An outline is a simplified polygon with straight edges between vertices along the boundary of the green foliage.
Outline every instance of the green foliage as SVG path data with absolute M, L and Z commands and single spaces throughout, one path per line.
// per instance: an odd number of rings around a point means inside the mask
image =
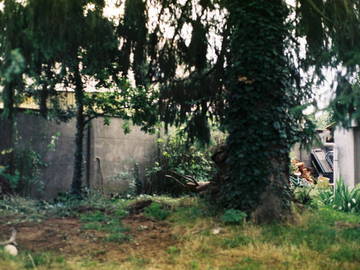
M 304 205 L 309 205 L 312 203 L 313 199 L 313 197 L 311 193 L 312 192 L 314 188 L 311 186 L 307 187 L 295 187 L 293 191 L 295 201 L 296 201 Z
M 188 192 L 184 187 L 172 178 L 165 176 L 170 175 L 177 179 L 180 183 L 185 184 L 188 180 L 182 178 L 181 176 L 189 176 L 199 182 L 205 181 L 209 181 L 212 176 L 214 168 L 211 158 L 211 151 L 210 149 L 197 144 L 189 145 L 187 138 L 181 131 L 179 131 L 173 135 L 169 135 L 166 139 L 158 138 L 158 157 L 153 166 L 147 170 L 149 178 L 150 191 L 146 192 L 161 194 L 179 195 Z
M 352 125 L 352 121 L 357 121 L 355 122 L 360 123 L 360 114 L 358 109 L 360 105 L 360 77 L 358 76 L 355 81 L 352 85 L 346 78 L 342 78 L 342 83 L 338 85 L 336 91 L 337 95 L 331 102 L 330 107 L 330 111 L 332 114 L 332 120 L 335 122 L 340 124 L 345 127 L 349 127 Z
M 15 190 L 19 183 L 20 176 L 18 171 L 15 171 L 14 174 L 10 174 L 6 172 L 8 167 L 2 166 L 0 168 L 0 176 L 1 176 L 8 181 L 9 184 L 11 189 L 14 190 Z
M 152 218 L 156 219 L 154 220 L 160 220 L 158 221 L 164 220 L 170 215 L 170 211 L 169 210 L 165 208 L 165 206 L 161 204 L 156 202 L 152 202 L 151 205 L 145 208 L 144 211 L 145 216 Z
M 130 133 L 129 121 L 136 125 L 141 126 L 142 130 L 149 132 L 154 132 L 154 125 L 158 122 L 156 99 L 158 98 L 158 94 L 155 90 L 149 91 L 144 87 L 139 87 L 135 88 L 130 85 L 129 81 L 124 78 L 117 80 L 117 86 L 121 91 L 100 92 L 94 93 L 87 93 L 84 97 L 85 114 L 88 121 L 97 117 L 104 117 L 104 125 L 110 125 L 109 117 L 118 117 L 124 120 L 123 128 L 125 133 Z
M 337 210 L 348 212 L 353 212 L 360 213 L 360 186 L 357 186 L 351 189 L 346 185 L 342 179 L 341 179 L 336 182 L 334 190 L 321 190 L 319 193 L 319 198 L 324 204 L 329 206 Z
M 115 190 L 110 190 L 111 193 L 114 198 L 122 198 L 120 197 L 126 198 L 130 198 L 136 195 L 139 183 L 138 174 L 138 169 L 136 165 L 136 163 L 133 170 L 124 171 L 120 172 L 113 176 L 109 178 L 108 182 L 111 186 L 113 183 L 116 187 L 119 183 L 128 183 L 128 187 L 124 191 L 120 192 L 118 192 Z
M 170 219 L 170 220 L 175 222 L 178 224 L 190 222 L 194 222 L 198 219 L 207 215 L 206 209 L 205 209 L 199 205 L 195 206 L 176 207 L 174 214 L 173 213 Z
M 27 199 L 19 196 L 4 196 L 0 202 L 0 214 L 4 216 L 9 215 L 15 215 L 16 219 L 11 222 L 17 223 L 28 222 L 41 222 L 45 217 L 47 211 L 40 207 L 40 203 L 34 200 Z
M 128 241 L 129 241 L 130 238 L 129 235 L 119 232 L 115 233 L 113 233 L 109 234 L 106 238 L 105 236 L 105 241 L 111 242 L 122 243 Z
M 64 258 L 61 256 L 57 256 L 53 254 L 49 253 L 32 253 L 34 254 L 29 254 L 24 263 L 24 268 L 27 269 L 37 269 L 37 267 L 45 267 L 49 269 L 55 265 L 58 267 L 62 266 L 66 268 L 67 265 Z
M 175 246 L 171 246 L 167 248 L 166 252 L 171 255 L 176 255 L 180 254 L 181 250 L 177 247 Z
M 57 0 L 51 1 L 37 0 L 19 1 L 4 1 L 4 8 L 0 13 L 0 57 L 5 60 L 0 66 L 1 84 L 4 88 L 3 94 L 4 108 L 4 114 L 12 124 L 14 120 L 14 108 L 20 98 L 24 96 L 31 97 L 38 101 L 41 115 L 47 118 L 55 116 L 57 120 L 66 121 L 71 117 L 76 117 L 76 139 L 74 155 L 74 172 L 72 186 L 72 191 L 79 195 L 82 189 L 83 143 L 85 126 L 91 119 L 102 116 L 107 124 L 109 117 L 120 117 L 142 126 L 143 130 L 152 131 L 152 127 L 157 120 L 157 107 L 154 101 L 157 97 L 155 89 L 149 90 L 148 86 L 140 82 L 137 88 L 131 87 L 126 78 L 127 70 L 131 68 L 136 71 L 135 78 L 139 82 L 141 68 L 144 63 L 144 44 L 136 40 L 141 37 L 146 38 L 145 18 L 139 10 L 134 13 L 131 8 L 141 7 L 145 13 L 145 5 L 141 0 L 136 4 L 127 3 L 126 15 L 134 19 L 125 18 L 125 25 L 120 24 L 119 28 L 130 28 L 142 25 L 143 29 L 142 34 L 134 37 L 117 29 L 116 23 L 103 15 L 105 1 L 67 1 Z M 121 31 L 123 37 L 134 45 L 134 65 L 123 70 L 119 48 L 120 44 L 118 35 Z M 57 91 L 59 87 L 63 89 L 72 88 L 75 94 L 75 107 L 61 108 Z M 91 80 L 92 90 L 101 90 L 101 93 L 85 94 Z M 141 16 L 143 23 L 139 24 L 135 21 Z M 91 9 L 88 4 L 95 4 Z M 101 32 L 101 37 L 95 34 Z
M 222 245 L 225 249 L 234 248 L 235 248 L 246 245 L 252 242 L 252 239 L 246 236 L 240 235 L 238 235 L 234 238 L 226 238 L 222 240 Z
M 47 165 L 43 160 L 39 153 L 35 151 L 26 147 L 24 148 L 17 148 L 15 151 L 15 163 L 16 171 L 18 175 L 18 180 L 15 186 L 14 190 L 18 193 L 25 196 L 30 196 L 33 191 L 42 191 L 44 184 L 42 178 L 41 169 L 46 167 Z
M 129 235 L 124 233 L 129 230 L 123 227 L 121 223 L 121 219 L 126 216 L 127 213 L 122 209 L 118 209 L 115 213 L 107 213 L 100 211 L 96 211 L 80 215 L 80 220 L 83 224 L 82 228 L 86 230 L 94 230 L 103 231 L 107 233 L 104 239 L 106 241 L 112 242 L 116 242 L 120 243 L 129 240 Z
M 359 237 L 356 226 L 360 221 L 359 216 L 357 215 L 340 212 L 336 210 L 328 208 L 320 208 L 305 219 L 305 223 L 301 226 L 295 226 L 291 225 L 285 226 L 281 224 L 264 226 L 262 233 L 261 241 L 270 241 L 276 245 L 284 241 L 285 241 L 293 246 L 301 246 L 305 244 L 307 248 L 309 248 L 315 252 L 328 251 L 335 245 L 343 246 L 349 250 L 353 249 L 351 246 L 358 241 Z M 351 229 L 339 227 L 336 227 L 338 231 L 333 228 L 340 222 L 342 223 L 355 226 L 355 227 Z M 352 238 L 348 236 L 350 230 Z
M 225 211 L 226 212 L 222 215 L 221 220 L 226 224 L 232 224 L 230 225 L 242 224 L 245 220 L 247 216 L 247 214 L 246 213 L 236 209 L 229 209 Z
M 229 24 L 231 29 L 229 63 L 226 83 L 228 105 L 225 116 L 224 126 L 229 134 L 227 141 L 228 151 L 229 180 L 221 185 L 220 203 L 226 208 L 240 209 L 247 212 L 252 212 L 261 202 L 261 194 L 266 191 L 272 193 L 281 200 L 281 207 L 277 208 L 280 214 L 286 216 L 290 211 L 290 195 L 287 184 L 290 146 L 295 142 L 306 138 L 305 134 L 309 132 L 312 127 L 309 122 L 305 121 L 301 110 L 296 109 L 310 96 L 311 92 L 308 88 L 299 89 L 295 87 L 295 78 L 297 73 L 292 64 L 291 55 L 287 54 L 286 49 L 292 46 L 289 38 L 291 34 L 291 27 L 286 21 L 289 11 L 282 1 L 263 1 L 250 1 L 226 1 L 226 7 L 230 11 Z M 273 183 L 271 187 L 267 187 L 269 183 Z

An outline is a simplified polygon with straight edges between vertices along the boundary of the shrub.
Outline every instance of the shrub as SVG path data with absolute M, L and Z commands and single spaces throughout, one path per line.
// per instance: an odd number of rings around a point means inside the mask
M 329 190 L 321 190 L 319 193 L 319 198 L 324 204 L 332 207 L 332 208 L 346 212 L 356 212 L 360 213 L 360 186 L 356 186 L 355 188 L 351 189 L 346 185 L 342 179 L 341 179 L 336 182 L 335 187 L 333 191 Z
M 295 202 L 296 200 L 297 202 L 305 205 L 309 205 L 311 204 L 313 200 L 311 194 L 313 187 L 309 186 L 311 187 L 297 187 L 293 190 Z
M 239 210 L 233 209 L 229 209 L 225 211 L 226 212 L 222 215 L 221 220 L 226 224 L 230 224 L 234 225 L 238 224 L 242 224 L 247 216 L 247 214 L 246 213 Z
M 39 153 L 35 151 L 30 147 L 18 147 L 14 149 L 14 158 L 13 165 L 15 169 L 13 173 L 8 173 L 9 168 L 4 166 L 0 166 L 0 177 L 2 177 L 9 183 L 11 190 L 17 194 L 24 196 L 29 196 L 35 191 L 41 192 L 44 188 L 44 184 L 41 178 L 41 169 L 45 168 L 47 165 L 42 159 Z
M 170 211 L 166 209 L 160 204 L 156 202 L 152 202 L 151 205 L 145 208 L 144 209 L 145 216 L 156 219 L 157 220 L 164 220 L 170 215 Z
M 209 181 L 213 173 L 214 167 L 211 158 L 211 153 L 210 149 L 195 143 L 190 145 L 185 135 L 178 131 L 175 135 L 168 136 L 166 140 L 162 139 L 158 139 L 158 156 L 152 167 L 147 169 L 147 175 L 149 179 L 148 185 L 143 187 L 142 193 L 159 194 L 166 194 L 176 196 L 189 193 L 184 187 L 171 178 L 165 176 L 169 174 L 174 175 L 189 176 L 200 182 L 205 181 Z M 176 177 L 185 185 L 186 181 L 180 177 Z

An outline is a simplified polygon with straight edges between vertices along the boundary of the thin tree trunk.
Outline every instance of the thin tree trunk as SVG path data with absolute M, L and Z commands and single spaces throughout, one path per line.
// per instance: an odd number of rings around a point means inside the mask
M 76 111 L 76 129 L 75 142 L 74 165 L 73 178 L 72 180 L 71 193 L 77 195 L 81 194 L 82 185 L 83 167 L 83 142 L 85 125 L 84 108 L 84 88 L 79 69 L 79 65 L 77 65 L 74 72 L 75 93 Z
M 14 156 L 15 133 L 15 126 L 14 105 L 14 87 L 12 82 L 9 82 L 4 88 L 4 104 L 5 118 L 8 122 L 9 125 L 8 136 L 7 150 L 11 150 L 8 155 L 7 161 L 8 169 L 8 173 L 12 175 L 13 175 L 15 171 Z
M 14 88 L 13 83 L 9 82 L 4 88 L 3 92 L 4 112 L 3 116 L 8 127 L 6 134 L 7 135 L 5 143 L 5 149 L 7 153 L 4 157 L 5 164 L 0 165 L 7 165 L 7 171 L 5 172 L 13 176 L 15 172 L 14 146 L 15 142 L 15 128 L 14 105 Z M 10 184 L 8 180 L 2 177 L 0 180 L 1 190 L 2 193 L 10 193 L 12 192 Z

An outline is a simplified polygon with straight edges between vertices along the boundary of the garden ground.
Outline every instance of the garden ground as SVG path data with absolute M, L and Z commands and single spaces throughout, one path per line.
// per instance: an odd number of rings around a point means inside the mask
M 17 228 L 18 257 L 12 257 L 4 253 L 0 253 L 0 270 L 31 269 L 77 269 L 126 269 L 130 270 L 135 269 L 220 269 L 225 270 L 286 269 L 303 270 L 322 269 L 351 269 L 360 270 L 360 215 L 339 212 L 326 207 L 308 208 L 297 208 L 295 220 L 289 224 L 255 225 L 248 222 L 228 226 L 219 215 L 214 215 L 197 199 L 188 197 L 177 199 L 161 197 L 151 197 L 153 203 L 143 208 L 136 208 L 139 202 L 149 201 L 149 198 L 133 200 L 94 200 L 82 202 L 82 205 L 44 204 L 15 198 L 1 204 L 0 234 L 1 239 L 9 238 L 11 227 Z

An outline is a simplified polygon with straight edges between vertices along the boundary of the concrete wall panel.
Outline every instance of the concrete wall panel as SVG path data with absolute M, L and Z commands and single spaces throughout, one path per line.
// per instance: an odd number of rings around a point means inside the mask
M 337 157 L 338 161 L 336 170 L 338 175 L 342 178 L 347 185 L 354 188 L 355 182 L 355 152 L 354 131 L 352 128 L 347 130 L 339 127 L 335 129 L 334 137 L 335 141 L 335 145 L 337 153 Z
M 105 184 L 104 189 L 113 192 L 123 191 L 129 186 L 124 176 L 134 172 L 135 167 L 141 181 L 144 178 L 146 165 L 150 163 L 156 150 L 155 136 L 143 133 L 138 127 L 131 127 L 131 134 L 124 134 L 122 126 L 124 122 L 120 119 L 112 119 L 110 126 L 104 126 L 103 119 L 96 119 L 91 122 L 90 130 L 84 135 L 91 135 L 89 139 L 85 136 L 84 145 L 84 176 L 83 183 L 86 184 L 88 180 L 91 187 L 98 187 L 101 183 Z M 60 192 L 64 192 L 69 191 L 71 185 L 73 170 L 73 157 L 75 146 L 74 141 L 75 131 L 75 121 L 73 120 L 66 123 L 57 124 L 56 122 L 46 120 L 38 116 L 21 113 L 17 116 L 18 137 L 20 144 L 25 148 L 30 148 L 39 153 L 48 166 L 41 169 L 41 174 L 45 189 L 41 192 L 37 190 L 33 190 L 33 196 L 46 199 L 54 198 Z M 4 149 L 7 141 L 7 124 L 2 120 L 0 120 L 0 151 Z M 51 140 L 51 136 L 59 134 L 55 151 L 50 149 L 48 146 Z M 121 177 L 116 178 L 120 173 Z M 118 178 L 118 182 L 113 180 Z

